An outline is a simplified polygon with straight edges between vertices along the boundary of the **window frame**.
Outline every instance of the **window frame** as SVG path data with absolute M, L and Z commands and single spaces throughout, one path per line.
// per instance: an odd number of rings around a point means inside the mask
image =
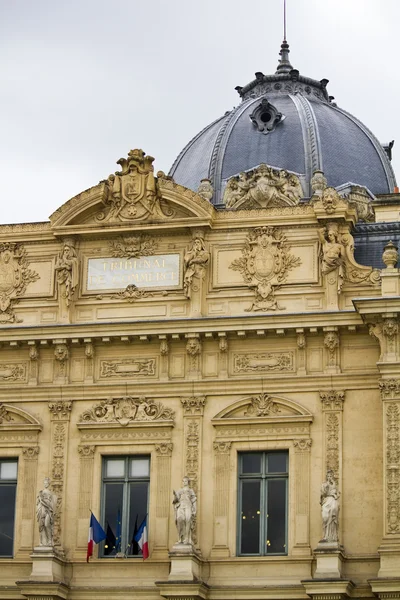
M 273 450 L 259 450 L 237 451 L 237 498 L 236 555 L 239 557 L 255 557 L 284 556 L 288 556 L 289 522 L 289 502 L 290 480 L 289 452 L 288 449 L 277 449 Z M 264 547 L 263 540 L 267 538 L 268 526 L 267 518 L 260 519 L 259 536 L 259 553 L 245 553 L 241 552 L 242 533 L 242 495 L 243 481 L 251 481 L 261 481 L 260 490 L 260 509 L 267 517 L 268 487 L 268 481 L 275 480 L 285 480 L 285 552 L 263 552 L 262 549 Z M 243 456 L 247 454 L 257 454 L 261 455 L 261 471 L 258 473 L 243 473 Z M 286 454 L 286 472 L 268 472 L 268 456 L 274 454 Z
M 19 456 L 7 456 L 3 457 L 0 457 L 0 474 L 1 472 L 1 465 L 7 463 L 11 463 L 16 464 L 17 470 L 16 479 L 0 479 L 0 490 L 3 485 L 7 485 L 14 484 L 15 488 L 15 494 L 13 516 L 13 525 L 12 546 L 10 554 L 0 554 L 0 559 L 8 559 L 14 557 L 16 537 L 17 504 L 18 481 L 19 469 Z
M 123 498 L 121 510 L 122 514 L 121 523 L 121 548 L 119 553 L 111 554 L 105 554 L 104 549 L 105 541 L 100 544 L 98 555 L 98 559 L 114 559 L 117 555 L 122 554 L 127 558 L 142 558 L 142 554 L 126 554 L 126 550 L 128 546 L 128 541 L 129 533 L 128 529 L 129 523 L 129 494 L 131 482 L 147 482 L 147 500 L 146 515 L 149 515 L 151 476 L 152 458 L 151 453 L 143 453 L 131 454 L 101 454 L 101 476 L 100 507 L 101 523 L 104 531 L 107 531 L 107 524 L 105 520 L 106 488 L 106 483 L 123 483 Z M 134 458 L 144 458 L 148 459 L 148 475 L 134 478 L 129 476 L 130 464 Z M 108 460 L 124 460 L 125 466 L 125 472 L 123 476 L 107 477 L 106 473 L 107 463 Z M 149 531 L 149 521 L 147 525 Z

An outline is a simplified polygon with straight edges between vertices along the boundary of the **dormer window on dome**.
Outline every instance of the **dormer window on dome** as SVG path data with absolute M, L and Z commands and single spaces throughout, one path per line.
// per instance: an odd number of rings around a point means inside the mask
M 285 119 L 285 116 L 273 105 L 269 102 L 267 98 L 263 98 L 261 102 L 250 115 L 250 118 L 253 124 L 257 127 L 258 131 L 267 134 L 274 130 L 279 123 Z

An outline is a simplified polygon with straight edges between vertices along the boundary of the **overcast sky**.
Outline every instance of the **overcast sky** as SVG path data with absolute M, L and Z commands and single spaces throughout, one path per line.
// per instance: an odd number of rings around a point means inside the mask
M 42 221 L 71 197 L 96 184 L 118 168 L 115 162 L 132 148 L 141 148 L 156 158 L 154 169 L 168 171 L 179 151 L 200 129 L 240 102 L 234 87 L 252 81 L 255 72 L 273 73 L 277 65 L 279 48 L 283 37 L 282 0 L 132 0 L 125 2 L 106 0 L 0 0 L 0 45 L 2 60 L 0 66 L 0 123 L 1 223 Z M 400 86 L 398 41 L 400 22 L 400 0 L 287 0 L 287 31 L 292 65 L 304 75 L 317 79 L 329 78 L 328 90 L 340 106 L 356 116 L 372 130 L 382 143 L 395 139 L 393 166 L 400 180 Z

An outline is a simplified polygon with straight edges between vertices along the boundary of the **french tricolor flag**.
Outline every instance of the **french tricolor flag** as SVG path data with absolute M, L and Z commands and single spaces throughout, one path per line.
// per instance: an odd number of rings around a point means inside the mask
M 87 562 L 89 562 L 89 558 L 93 555 L 93 548 L 94 544 L 97 544 L 106 539 L 106 534 L 105 532 L 93 514 L 91 513 L 89 529 L 88 541 L 87 554 Z
M 148 542 L 147 523 L 147 516 L 146 516 L 139 527 L 134 539 L 138 544 L 143 556 L 143 560 L 147 559 L 149 556 Z

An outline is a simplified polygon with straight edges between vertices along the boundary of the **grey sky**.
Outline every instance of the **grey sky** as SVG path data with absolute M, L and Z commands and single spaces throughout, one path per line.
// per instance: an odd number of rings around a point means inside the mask
M 168 171 L 179 151 L 199 130 L 239 102 L 234 86 L 248 83 L 257 71 L 272 73 L 276 68 L 282 35 L 282 0 L 156 0 L 121 2 L 106 0 L 0 0 L 0 49 L 2 57 L 0 68 L 0 123 L 1 223 L 47 220 L 49 215 L 70 198 L 105 178 L 119 167 L 114 162 L 133 148 L 139 147 L 156 157 L 155 169 Z M 328 90 L 340 106 L 356 116 L 372 130 L 382 143 L 395 139 L 393 166 L 400 180 L 400 122 L 398 115 L 400 80 L 398 73 L 398 29 L 400 21 L 400 0 L 288 0 L 288 38 L 292 65 L 304 75 L 317 79 L 329 78 Z

